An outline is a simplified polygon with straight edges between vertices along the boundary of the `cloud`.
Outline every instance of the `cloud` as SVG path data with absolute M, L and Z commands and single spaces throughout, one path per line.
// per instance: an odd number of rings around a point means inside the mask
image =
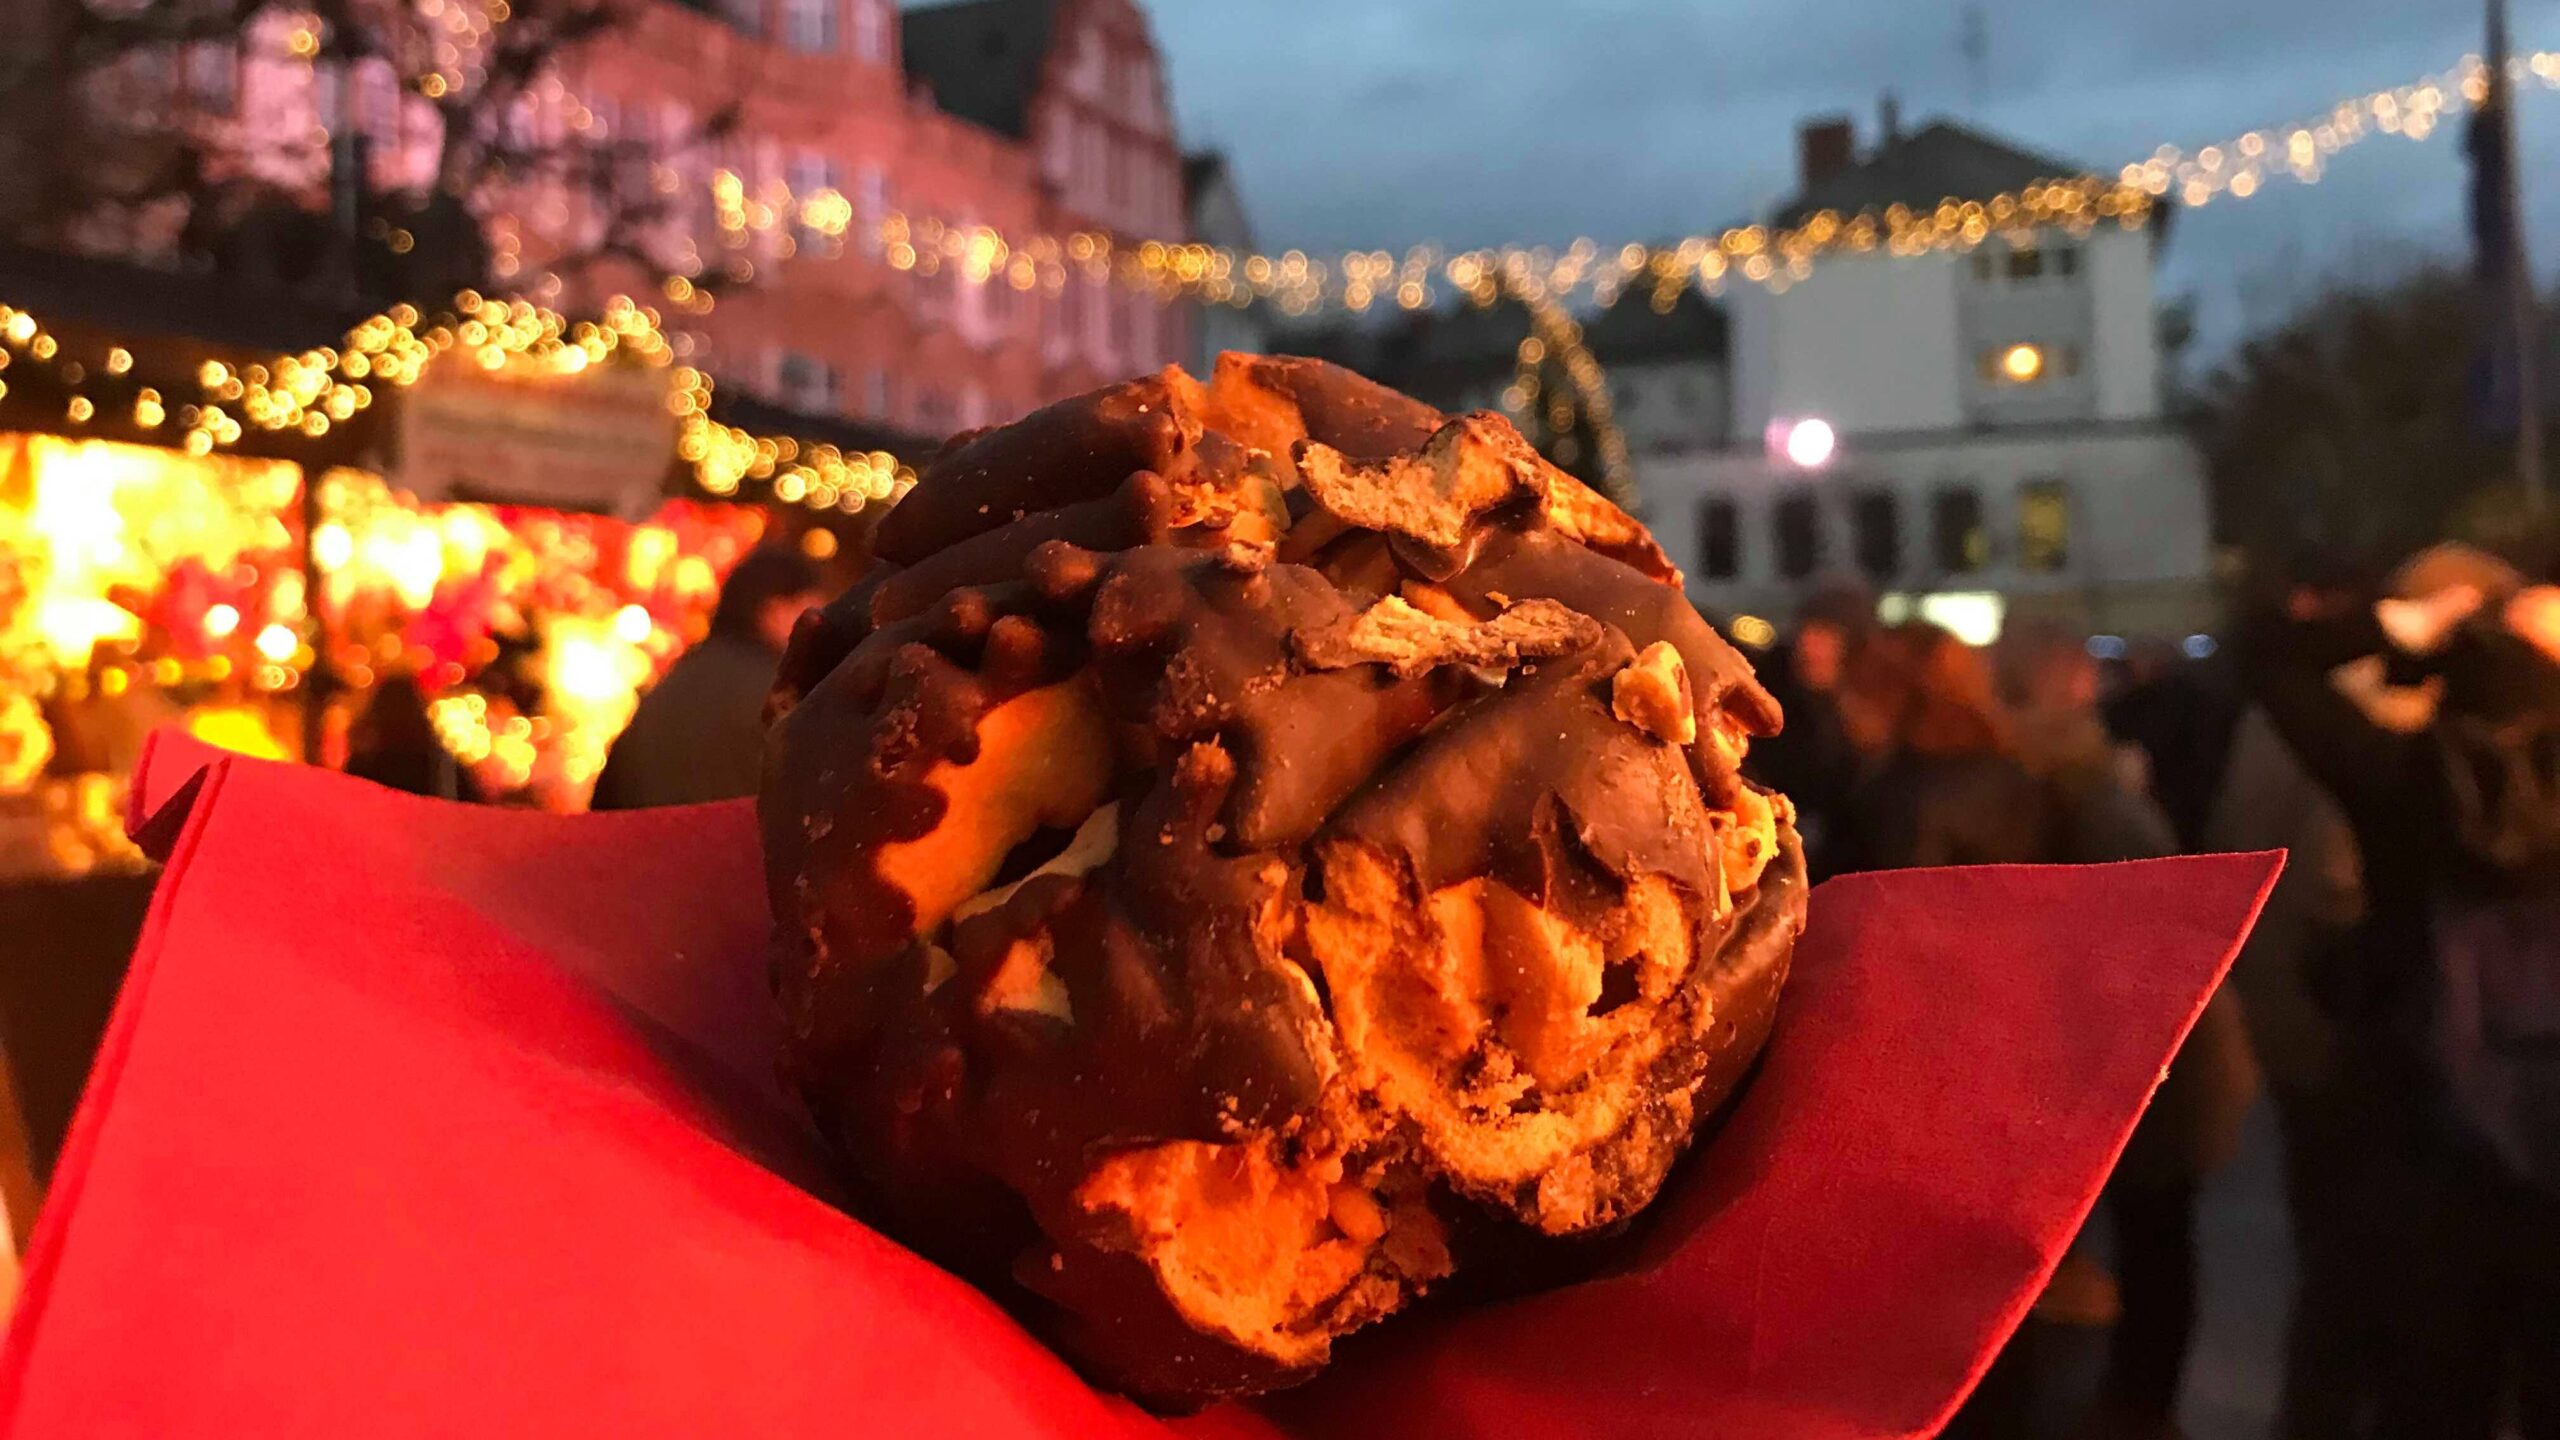
M 1266 245 L 1315 248 L 1650 238 L 1712 228 L 1759 212 L 1792 188 L 1795 124 L 1808 114 L 1848 110 L 1871 135 L 1878 96 L 1893 89 L 1911 123 L 1938 113 L 1966 117 L 2026 144 L 2109 170 L 2165 141 L 2191 146 L 2318 113 L 2335 100 L 2446 67 L 2479 42 L 2474 6 L 2385 0 L 2137 0 L 2075 5 L 1985 0 L 1989 54 L 1979 106 L 1961 44 L 1964 5 L 1948 0 L 1582 0 L 1155 0 L 1151 17 L 1169 62 L 1186 141 L 1228 148 Z M 2379 137 L 2340 157 L 2319 187 L 2272 186 L 2258 199 L 2182 216 L 2162 286 L 2196 294 L 2208 345 L 2238 333 L 2245 276 L 2281 256 L 2286 269 L 2326 269 L 2393 245 L 2458 250 L 2464 217 L 2458 127 L 2423 145 Z M 2560 94 L 2534 93 L 2523 108 L 2527 183 L 2560 154 Z M 2516 0 L 2518 47 L 2560 46 L 2560 0 Z M 2560 193 L 2545 185 L 2528 204 L 2545 261 L 2560 259 Z

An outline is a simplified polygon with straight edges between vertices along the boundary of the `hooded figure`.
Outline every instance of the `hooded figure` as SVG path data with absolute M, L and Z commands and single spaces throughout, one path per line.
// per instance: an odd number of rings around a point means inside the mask
M 761 778 L 765 703 L 794 623 L 820 599 L 818 571 L 797 552 L 766 547 L 751 553 L 728 576 L 705 639 L 682 656 L 640 702 L 630 724 L 616 742 L 595 790 L 592 809 L 607 810 L 702 803 L 753 795 Z

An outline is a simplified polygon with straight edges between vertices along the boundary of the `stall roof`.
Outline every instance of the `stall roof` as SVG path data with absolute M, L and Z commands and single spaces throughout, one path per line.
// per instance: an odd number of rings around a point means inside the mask
M 307 296 L 228 284 L 210 273 L 160 269 L 120 261 L 0 245 L 0 302 L 31 310 L 48 322 L 69 322 L 128 334 L 185 337 L 217 345 L 288 354 L 341 343 L 349 328 L 373 312 L 373 307 L 315 305 Z

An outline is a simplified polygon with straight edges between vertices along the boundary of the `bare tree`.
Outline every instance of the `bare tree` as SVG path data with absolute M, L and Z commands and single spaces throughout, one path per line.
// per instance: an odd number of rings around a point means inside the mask
M 670 152 L 715 144 L 735 126 L 734 105 L 703 118 L 684 136 L 634 134 L 603 123 L 560 84 L 565 62 L 633 22 L 635 0 L 15 0 L 33 8 L 34 41 L 0 62 L 0 168 L 18 177 L 0 192 L 0 235 L 24 245 L 137 255 L 273 281 L 376 296 L 432 296 L 513 279 L 519 230 L 538 232 L 543 267 L 565 275 L 613 259 L 656 273 L 697 269 L 685 233 L 701 197 L 670 181 Z M 572 223 L 519 227 L 511 222 L 544 197 Z
M 2478 382 L 2483 313 L 2471 277 L 2448 266 L 2406 269 L 2382 283 L 2335 283 L 2308 298 L 2282 323 L 2247 340 L 2197 387 L 2187 406 L 2209 468 L 2222 539 L 2264 556 L 2312 546 L 2381 559 L 2451 535 L 2511 546 L 2521 541 L 2505 443 L 2484 424 Z

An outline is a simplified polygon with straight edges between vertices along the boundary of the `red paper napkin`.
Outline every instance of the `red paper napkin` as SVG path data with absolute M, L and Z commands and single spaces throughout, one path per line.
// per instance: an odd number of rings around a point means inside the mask
M 809 1139 L 771 1079 L 760 862 L 745 805 L 574 819 L 450 806 L 163 740 L 137 780 L 137 827 L 169 866 L 31 1249 L 26 1292 L 0 1354 L 0 1434 L 32 1440 L 518 1436 L 1166 1436 L 1167 1427 L 1086 1386 L 979 1294 L 828 1207 Z M 2086 1210 L 2159 1072 L 2246 930 L 2279 862 L 2263 855 L 2072 870 L 1941 871 L 1841 880 L 1819 890 L 1767 1063 L 1725 1129 L 1676 1180 L 1631 1261 L 1615 1276 L 1510 1303 L 1409 1319 L 1353 1343 L 1317 1384 L 1252 1410 L 1234 1406 L 1170 1427 L 1188 1437 L 1351 1433 L 1835 1437 L 1924 1434 L 1940 1425 L 2020 1316 Z

